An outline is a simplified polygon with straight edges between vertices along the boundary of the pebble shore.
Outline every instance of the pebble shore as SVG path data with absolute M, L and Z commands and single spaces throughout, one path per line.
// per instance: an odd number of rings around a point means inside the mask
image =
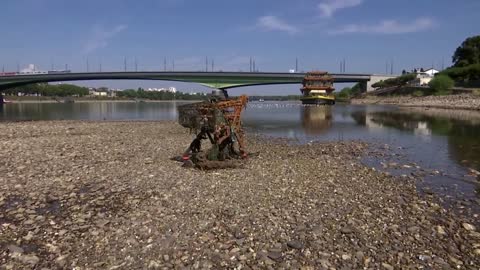
M 388 104 L 402 106 L 431 108 L 452 109 L 475 110 L 480 110 L 480 96 L 472 94 L 461 94 L 457 95 L 435 96 L 416 97 L 410 96 L 367 96 L 350 100 L 352 104 Z
M 0 123 L 0 269 L 272 269 L 478 269 L 480 262 L 480 237 L 478 216 L 464 216 L 444 208 L 432 196 L 420 197 L 413 181 L 393 177 L 362 165 L 359 161 L 368 145 L 359 142 L 324 143 L 305 145 L 292 145 L 285 141 L 248 136 L 248 150 L 259 154 L 241 163 L 240 168 L 210 171 L 183 168 L 170 158 L 181 154 L 194 137 L 175 122 L 102 122 L 55 121 L 39 122 Z

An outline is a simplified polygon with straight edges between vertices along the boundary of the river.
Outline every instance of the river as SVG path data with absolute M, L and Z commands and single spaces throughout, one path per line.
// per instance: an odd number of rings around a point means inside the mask
M 437 193 L 452 201 L 460 199 L 465 204 L 478 206 L 480 201 L 478 193 L 480 176 L 476 173 L 480 170 L 480 112 L 414 108 L 401 108 L 393 106 L 375 105 L 360 105 L 310 106 L 306 107 L 294 102 L 250 102 L 243 116 L 243 122 L 247 130 L 270 136 L 289 138 L 294 143 L 309 143 L 319 141 L 331 141 L 360 140 L 370 142 L 372 149 L 363 160 L 367 165 L 403 177 L 416 176 L 424 180 L 418 183 L 418 187 L 427 193 Z M 0 114 L 0 121 L 63 120 L 177 120 L 177 107 L 185 102 L 92 102 L 88 103 L 60 104 L 56 103 L 18 103 L 6 104 Z

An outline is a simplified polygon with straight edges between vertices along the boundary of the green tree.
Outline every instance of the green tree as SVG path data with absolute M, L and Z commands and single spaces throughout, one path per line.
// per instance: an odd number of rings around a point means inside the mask
M 457 48 L 452 58 L 452 62 L 453 62 L 455 67 L 463 67 L 474 64 L 480 64 L 480 34 L 479 36 L 475 36 L 467 38 L 461 45 L 461 46 Z
M 33 84 L 16 87 L 5 90 L 5 93 L 9 95 L 18 95 L 18 93 L 22 93 L 28 95 L 38 94 L 42 96 L 63 96 L 61 97 L 70 96 L 81 96 L 88 95 L 88 89 L 84 87 L 80 87 L 75 85 L 67 84 L 52 85 L 44 83 L 40 83 L 36 84 Z
M 347 87 L 343 88 L 340 92 L 336 94 L 336 98 L 337 97 L 341 99 L 345 99 L 350 98 L 351 92 L 352 89 L 350 87 Z
M 129 89 L 117 92 L 117 96 L 123 98 L 139 98 L 153 100 L 172 100 L 176 99 L 181 100 L 204 100 L 208 97 L 202 93 L 192 94 L 188 94 L 180 92 L 175 93 L 163 91 L 146 91 L 142 88 L 138 88 L 138 90 Z
M 480 80 L 480 63 L 476 64 L 474 64 L 462 67 L 451 67 L 441 72 L 446 75 L 447 75 L 453 79 L 458 82 L 463 82 L 476 81 Z
M 362 88 L 360 83 L 356 83 L 351 89 L 350 94 L 350 96 L 354 96 L 358 95 L 362 92 Z
M 434 76 L 436 77 L 430 81 L 429 86 L 434 90 L 437 95 L 443 95 L 451 93 L 451 89 L 454 85 L 454 81 L 449 77 L 446 75 L 441 74 L 441 75 Z

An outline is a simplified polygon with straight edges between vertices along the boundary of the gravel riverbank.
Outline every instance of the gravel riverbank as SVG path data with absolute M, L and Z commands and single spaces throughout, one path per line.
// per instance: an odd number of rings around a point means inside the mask
M 352 104 L 389 104 L 402 106 L 421 107 L 439 108 L 448 109 L 478 110 L 480 110 L 480 96 L 472 94 L 462 94 L 458 95 L 436 96 L 415 97 L 411 96 L 367 96 L 350 100 Z
M 210 268 L 265 269 L 409 269 L 414 268 L 437 269 L 477 269 L 480 264 L 480 239 L 478 217 L 461 216 L 443 208 L 430 196 L 420 198 L 412 182 L 392 177 L 361 165 L 359 161 L 366 147 L 364 143 L 354 142 L 290 146 L 286 142 L 249 137 L 248 149 L 260 155 L 244 162 L 241 168 L 205 172 L 184 168 L 170 158 L 182 153 L 192 139 L 187 130 L 172 122 L 93 122 L 60 121 L 56 122 L 33 122 L 1 123 L 0 147 L 0 263 L 4 269 L 131 269 Z

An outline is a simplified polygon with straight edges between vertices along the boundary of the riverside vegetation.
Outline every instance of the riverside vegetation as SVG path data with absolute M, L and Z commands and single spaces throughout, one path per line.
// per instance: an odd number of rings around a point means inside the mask
M 394 78 L 378 82 L 371 86 L 375 88 L 394 88 L 390 95 L 395 95 L 400 96 L 409 95 L 413 97 L 418 97 L 434 95 L 436 96 L 449 95 L 453 93 L 452 88 L 455 86 L 471 88 L 473 94 L 468 97 L 477 98 L 480 90 L 480 36 L 475 36 L 466 39 L 455 51 L 452 59 L 453 65 L 437 74 L 429 83 L 429 88 L 421 88 L 410 91 L 408 83 L 416 78 L 417 74 L 404 71 L 401 76 Z M 358 97 L 361 92 L 352 90 L 359 87 L 358 83 L 352 88 L 344 88 L 337 97 L 349 99 Z M 392 100 L 396 97 L 369 98 L 370 100 L 375 99 L 379 102 L 383 100 Z M 444 104 L 443 107 L 449 107 L 454 108 L 457 106 L 451 102 L 451 104 Z M 460 107 L 467 107 L 469 104 L 459 104 Z M 365 101 L 354 101 L 354 103 L 362 103 Z M 463 95 L 461 100 L 464 100 L 467 96 Z M 457 101 L 460 100 L 457 98 L 451 98 Z M 399 100 L 404 100 L 404 98 L 399 98 Z M 440 98 L 439 100 L 446 101 Z
M 18 99 L 17 97 L 20 93 L 27 97 L 22 97 L 22 100 L 26 98 L 49 97 L 85 97 L 89 95 L 89 88 L 68 84 L 62 84 L 54 85 L 43 83 L 39 83 L 37 84 L 32 84 L 4 90 L 5 95 L 10 96 L 9 98 Z M 161 100 L 204 100 L 208 97 L 203 93 L 196 93 L 192 94 L 190 93 L 176 92 L 176 93 L 165 91 L 146 91 L 142 88 L 138 88 L 137 90 L 132 89 L 128 89 L 116 92 L 116 96 L 120 99 L 138 99 Z M 114 99 L 117 97 L 94 97 L 97 99 Z M 109 92 L 108 88 L 102 87 L 98 90 L 105 92 Z
M 359 158 L 367 152 L 366 144 L 359 142 L 327 143 L 304 145 L 290 145 L 288 141 L 267 139 L 250 135 L 248 148 L 258 152 L 258 156 L 242 161 L 239 168 L 206 172 L 182 167 L 170 158 L 182 153 L 192 139 L 187 130 L 172 122 L 94 122 L 58 121 L 2 123 L 0 162 L 0 263 L 4 269 L 168 269 L 172 268 L 217 269 L 223 268 L 254 269 L 477 269 L 480 264 L 480 237 L 478 215 L 468 211 L 454 212 L 440 205 L 434 195 L 419 196 L 415 188 L 416 177 L 397 178 L 362 165 Z
M 52 97 L 58 96 L 62 97 L 71 96 L 77 96 L 81 97 L 89 94 L 88 88 L 70 84 L 61 84 L 55 85 L 44 83 L 39 83 L 37 84 L 33 84 L 7 89 L 2 92 L 6 95 L 18 96 L 20 92 L 24 95 L 32 95 Z

